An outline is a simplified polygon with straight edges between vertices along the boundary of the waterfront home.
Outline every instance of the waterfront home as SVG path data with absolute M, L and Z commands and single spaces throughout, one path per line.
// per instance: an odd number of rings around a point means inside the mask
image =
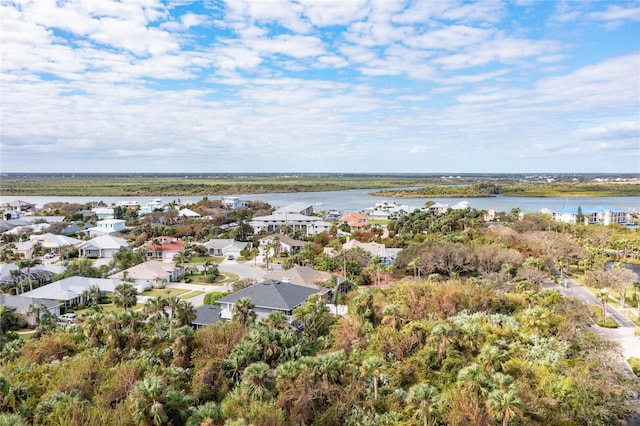
M 208 254 L 211 256 L 228 256 L 230 255 L 236 257 L 240 257 L 240 252 L 246 248 L 247 244 L 248 243 L 236 241 L 233 239 L 212 239 L 203 244 L 207 249 Z
M 305 243 L 304 241 L 294 239 L 284 234 L 272 234 L 259 239 L 259 246 L 263 248 L 267 247 L 271 245 L 269 252 L 270 255 L 286 254 L 291 255 L 302 248 Z
M 255 306 L 253 310 L 256 314 L 256 320 L 262 319 L 274 312 L 279 311 L 283 313 L 291 323 L 294 319 L 293 310 L 304 303 L 312 294 L 320 294 L 318 289 L 275 280 L 266 280 L 262 282 L 240 290 L 224 297 L 216 301 L 221 307 L 221 311 L 220 315 L 223 320 L 230 320 L 233 316 L 233 306 L 240 298 L 249 298 Z
M 154 199 L 141 206 L 139 210 L 141 214 L 146 214 L 150 213 L 154 211 L 166 211 L 168 208 L 163 202 L 161 199 Z
M 362 229 L 368 225 L 368 221 L 369 217 L 363 214 L 355 212 L 353 212 L 343 216 L 341 220 L 348 225 L 351 231 L 359 230 Z
M 96 226 L 88 229 L 87 230 L 90 236 L 93 237 L 103 235 L 113 234 L 121 232 L 126 229 L 126 221 L 122 219 L 105 219 L 96 222 Z
M 151 260 L 134 266 L 125 270 L 112 275 L 108 278 L 123 280 L 128 280 L 133 282 L 140 292 L 147 288 L 165 284 L 178 279 L 183 274 L 183 270 L 172 263 L 168 262 Z
M 250 224 L 256 233 L 264 232 L 266 233 L 279 232 L 287 230 L 294 233 L 299 232 L 302 236 L 315 235 L 327 231 L 331 228 L 331 224 L 318 217 L 299 214 L 286 214 L 274 214 L 266 216 L 262 216 L 254 217 Z
M 613 223 L 622 224 L 629 222 L 631 213 L 613 206 L 601 206 L 594 208 L 584 208 L 577 206 L 572 206 L 553 212 L 552 215 L 553 220 L 565 223 L 575 224 L 581 222 L 585 224 L 596 224 L 605 226 Z
M 273 212 L 273 214 L 293 214 L 311 216 L 313 215 L 313 206 L 310 204 L 301 202 L 297 202 L 278 209 Z
M 222 206 L 226 208 L 234 210 L 247 208 L 247 204 L 246 201 L 239 199 L 241 198 L 235 197 L 223 197 L 221 200 Z
M 144 250 L 145 257 L 149 258 L 171 260 L 180 252 L 184 250 L 185 244 L 184 242 L 176 238 L 167 236 L 162 236 L 152 240 L 152 241 L 146 243 L 141 249 Z
M 193 211 L 187 208 L 183 208 L 178 211 L 178 215 L 179 217 L 190 218 L 196 219 L 201 217 L 202 216 L 198 213 Z
M 439 203 L 435 203 L 426 208 L 431 212 L 431 213 L 437 215 L 446 213 L 449 209 L 449 208 L 448 204 Z
M 2 208 L 9 211 L 17 211 L 27 213 L 32 213 L 36 211 L 36 204 L 20 200 L 13 200 L 15 201 L 8 202 L 2 205 Z
M 78 247 L 79 253 L 79 257 L 100 258 L 105 258 L 109 259 L 113 258 L 114 254 L 124 247 L 124 248 L 128 247 L 127 241 L 121 238 L 118 238 L 111 235 L 102 235 L 81 243 Z
M 114 210 L 113 208 L 103 207 L 96 207 L 91 209 L 91 214 L 96 216 L 98 220 L 111 219 L 115 218 L 114 217 Z

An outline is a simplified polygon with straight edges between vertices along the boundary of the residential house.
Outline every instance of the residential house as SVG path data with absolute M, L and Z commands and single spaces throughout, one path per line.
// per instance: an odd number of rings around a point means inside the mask
M 449 209 L 449 208 L 448 204 L 436 203 L 435 203 L 427 207 L 430 212 L 436 215 L 442 214 L 446 213 Z
M 25 214 L 24 212 L 17 210 L 8 210 L 3 213 L 3 219 L 8 221 L 22 218 Z
M 352 212 L 342 217 L 342 222 L 347 224 L 352 232 L 353 231 L 362 229 L 368 225 L 368 216 L 356 212 Z
M 487 222 L 495 221 L 497 218 L 497 213 L 495 209 L 493 207 L 486 212 L 484 213 L 483 218 L 484 221 Z
M 63 272 L 66 268 L 63 266 L 38 264 L 29 268 L 22 268 L 21 271 L 16 263 L 2 263 L 0 266 L 0 283 L 5 284 L 16 284 L 20 281 L 31 279 L 34 283 L 40 285 L 51 282 L 55 276 Z M 20 273 L 15 277 L 13 276 L 19 269 Z M 18 291 L 16 287 L 16 294 Z
M 98 286 L 103 292 L 113 292 L 117 286 L 124 282 L 120 279 L 108 278 L 92 278 L 77 276 L 66 278 L 24 293 L 21 296 L 48 300 L 59 301 L 61 305 L 67 307 L 82 303 L 86 300 L 84 294 L 91 286 Z M 145 287 L 133 283 L 139 293 L 144 291 Z
M 203 244 L 207 248 L 209 256 L 226 256 L 231 255 L 235 257 L 239 257 L 241 251 L 245 249 L 248 243 L 236 241 L 233 239 L 212 239 Z
M 296 214 L 300 215 L 313 216 L 313 206 L 307 203 L 297 202 L 284 207 L 278 209 L 273 212 L 273 214 Z
M 256 233 L 264 232 L 269 233 L 278 232 L 288 230 L 294 233 L 299 232 L 302 236 L 315 235 L 330 230 L 331 224 L 318 217 L 292 213 L 292 214 L 284 213 L 286 214 L 274 214 L 266 216 L 262 216 L 254 217 L 250 224 Z
M 103 235 L 113 234 L 121 232 L 126 229 L 126 221 L 122 219 L 104 219 L 96 222 L 96 226 L 88 229 L 89 235 L 92 237 Z
M 208 325 L 214 324 L 221 321 L 221 309 L 220 305 L 202 305 L 196 308 L 196 318 L 192 322 L 192 327 L 197 330 Z
M 226 208 L 233 209 L 231 210 L 243 209 L 247 208 L 247 204 L 246 201 L 242 200 L 237 197 L 223 197 L 221 201 L 223 206 Z
M 319 294 L 318 289 L 275 280 L 266 280 L 262 282 L 235 292 L 220 299 L 216 302 L 221 306 L 221 318 L 225 320 L 232 320 L 233 312 L 233 306 L 241 298 L 250 298 L 255 306 L 254 310 L 258 320 L 266 317 L 273 312 L 280 311 L 288 318 L 289 322 L 294 322 L 293 310 L 304 303 L 312 294 Z
M 0 294 L 0 304 L 14 309 L 16 313 L 24 316 L 27 322 L 32 326 L 36 324 L 35 318 L 28 315 L 28 312 L 31 305 L 41 305 L 55 316 L 60 315 L 60 309 L 61 303 L 56 300 L 43 299 L 21 295 L 18 296 L 5 294 Z
M 272 246 L 270 250 L 271 255 L 275 255 L 283 253 L 290 255 L 294 254 L 297 251 L 302 248 L 305 243 L 304 241 L 297 240 L 283 234 L 273 234 L 261 238 L 258 240 L 261 248 L 267 247 L 270 243 Z M 278 242 L 278 246 L 273 247 L 274 242 Z
M 336 276 L 328 272 L 315 270 L 314 268 L 307 266 L 297 266 L 290 269 L 279 271 L 273 271 L 266 274 L 264 278 L 278 281 L 287 282 L 308 287 L 317 289 L 322 295 L 331 291 L 330 284 L 334 276 L 340 282 L 344 281 L 344 277 Z
M 363 210 L 363 213 L 371 218 L 380 219 L 388 219 L 403 216 L 410 213 L 417 209 L 411 206 L 405 205 L 401 205 L 395 202 L 390 203 L 385 201 L 376 203 L 373 208 L 368 208 Z
M 29 240 L 35 244 L 41 244 L 43 248 L 47 249 L 51 252 L 55 254 L 61 254 L 61 248 L 65 246 L 76 246 L 82 242 L 81 240 L 69 237 L 63 235 L 59 235 L 48 233 L 38 235 L 31 235 Z
M 4 220 L 0 221 L 0 232 L 5 232 L 9 230 L 13 229 L 17 227 L 28 226 L 31 224 L 27 221 L 22 219 L 10 219 L 8 220 Z
M 114 210 L 113 208 L 103 207 L 96 207 L 91 209 L 91 213 L 96 216 L 98 220 L 113 219 L 114 219 Z
M 128 247 L 127 241 L 121 238 L 118 238 L 111 235 L 103 235 L 82 243 L 78 247 L 80 257 L 99 258 L 105 258 L 110 259 L 114 257 L 114 254 L 124 247 Z
M 362 243 L 354 239 L 352 239 L 342 245 L 343 250 L 348 250 L 356 248 L 360 248 L 369 253 L 373 256 L 380 256 L 386 249 L 384 244 L 374 242 L 366 243 Z
M 184 250 L 185 244 L 184 242 L 176 238 L 167 236 L 161 236 L 143 246 L 143 249 L 147 258 L 171 260 L 180 252 Z
M 140 209 L 140 213 L 143 214 L 147 214 L 157 210 L 164 211 L 166 211 L 168 208 L 163 202 L 161 199 L 154 199 L 143 205 Z
M 19 200 L 15 200 L 4 204 L 1 206 L 6 210 L 10 210 L 23 212 L 28 213 L 32 213 L 36 211 L 36 204 L 25 201 Z
M 112 275 L 108 278 L 123 280 L 130 280 L 142 291 L 147 288 L 165 284 L 178 279 L 183 273 L 182 269 L 169 262 L 157 261 L 151 260 Z
M 14 252 L 18 258 L 31 259 L 34 257 L 35 248 L 36 244 L 32 241 L 21 241 L 14 243 L 15 247 Z
M 198 213 L 193 211 L 187 208 L 183 208 L 178 211 L 178 215 L 179 217 L 190 218 L 196 219 L 201 217 L 202 216 Z

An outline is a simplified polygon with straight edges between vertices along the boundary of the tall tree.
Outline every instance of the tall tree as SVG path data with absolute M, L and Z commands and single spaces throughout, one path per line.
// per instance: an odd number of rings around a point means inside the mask
M 378 398 L 378 390 L 379 380 L 383 369 L 385 365 L 385 361 L 381 357 L 376 355 L 372 355 L 364 359 L 360 368 L 362 375 L 371 377 L 373 382 L 374 388 L 374 399 L 377 400 Z
M 256 317 L 256 313 L 252 310 L 255 308 L 255 304 L 253 302 L 250 298 L 245 297 L 237 300 L 233 307 L 233 320 L 237 321 L 245 327 L 254 322 Z
M 132 285 L 126 282 L 120 284 L 114 289 L 113 296 L 113 303 L 118 307 L 123 308 L 126 313 L 129 307 L 130 308 L 136 305 L 137 301 L 137 292 L 136 288 Z
M 438 393 L 437 389 L 428 383 L 419 383 L 410 387 L 408 393 L 408 403 L 419 410 L 423 418 L 423 422 L 424 426 L 428 426 L 430 419 L 430 415 L 433 409 Z
M 32 267 L 42 263 L 40 259 L 27 259 L 19 261 L 17 265 L 21 270 L 25 268 L 27 269 L 27 277 L 30 289 L 31 290 L 33 290 L 32 280 L 31 273 L 31 269 Z

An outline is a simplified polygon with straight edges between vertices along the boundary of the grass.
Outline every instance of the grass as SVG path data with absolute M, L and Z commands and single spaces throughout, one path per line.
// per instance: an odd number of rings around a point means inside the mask
M 148 291 L 141 293 L 142 296 L 153 297 L 165 297 L 180 296 L 185 293 L 191 291 L 186 289 L 172 288 L 166 288 L 164 289 L 156 289 Z
M 618 325 L 609 315 L 606 320 L 602 320 L 602 308 L 599 306 L 591 305 L 591 309 L 594 315 L 594 322 L 598 325 L 605 328 L 618 328 Z
M 111 312 L 124 312 L 124 309 L 118 307 L 111 303 L 109 304 L 103 304 L 99 305 L 101 308 L 102 312 L 106 313 Z M 143 308 L 145 304 L 139 303 L 132 307 L 127 310 L 129 311 L 135 311 Z M 78 317 L 89 310 L 89 307 L 84 309 L 78 309 L 73 311 Z
M 635 375 L 639 377 L 640 377 L 640 358 L 632 357 L 631 357 L 627 359 L 627 361 Z
M 193 290 L 186 293 L 180 295 L 180 298 L 183 299 L 188 299 L 202 294 L 204 292 L 202 291 L 197 290 Z

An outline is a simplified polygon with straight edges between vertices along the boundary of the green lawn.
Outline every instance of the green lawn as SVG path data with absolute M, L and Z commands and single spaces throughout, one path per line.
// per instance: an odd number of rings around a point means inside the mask
M 185 293 L 187 293 L 191 290 L 186 289 L 170 288 L 163 289 L 156 289 L 144 292 L 139 295 L 150 297 L 163 297 L 180 296 Z
M 180 298 L 183 299 L 188 299 L 199 295 L 203 293 L 203 291 L 194 290 L 180 295 Z

